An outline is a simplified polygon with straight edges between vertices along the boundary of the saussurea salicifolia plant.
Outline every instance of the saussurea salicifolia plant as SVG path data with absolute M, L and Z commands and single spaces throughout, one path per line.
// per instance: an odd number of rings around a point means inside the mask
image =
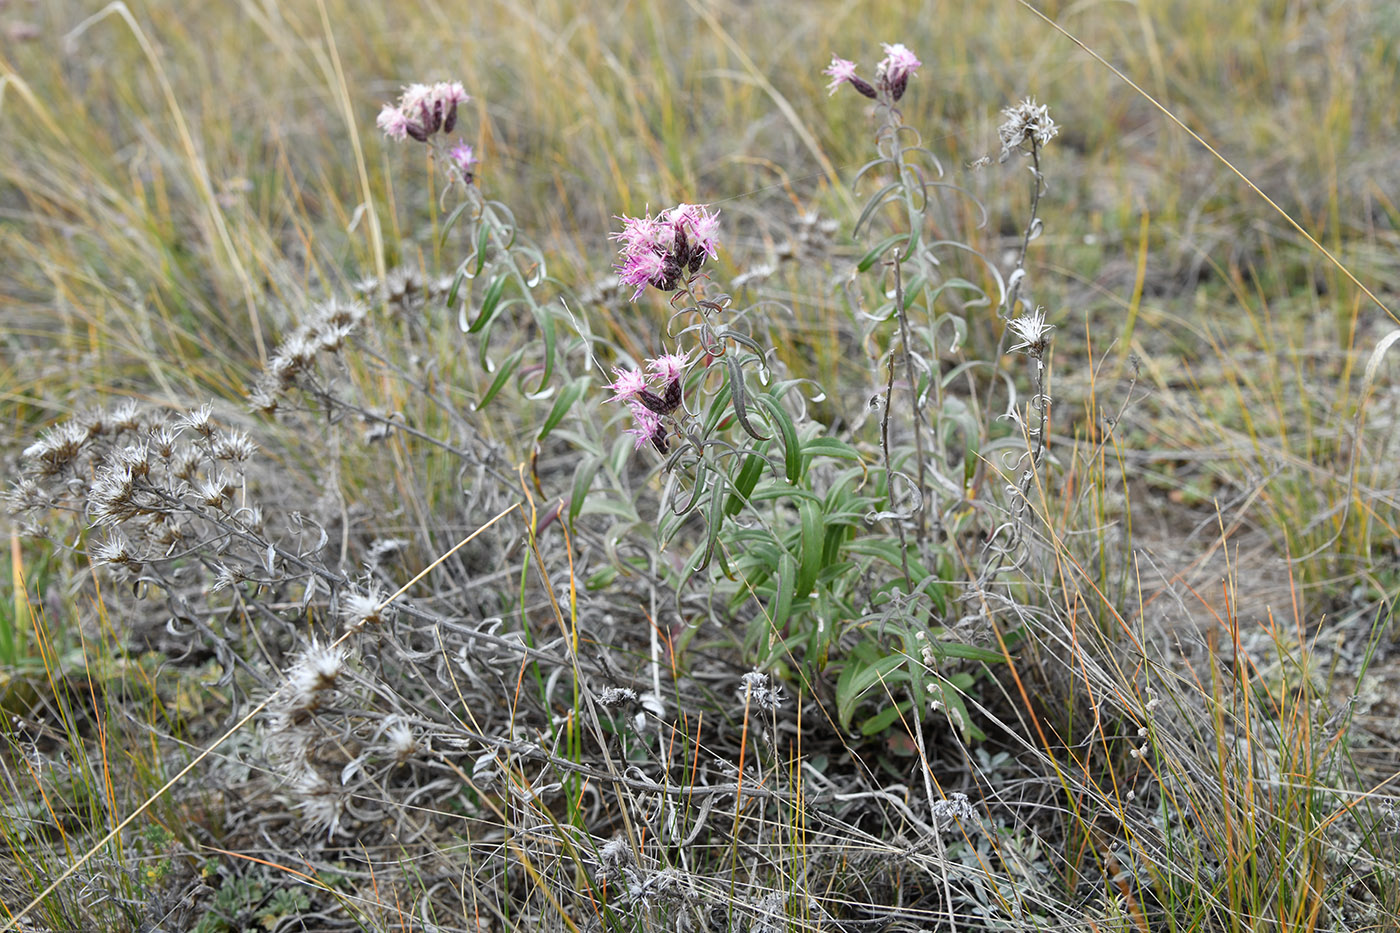
M 717 255 L 718 217 L 705 206 L 682 204 L 653 216 L 621 217 L 619 279 L 637 298 L 650 287 L 670 294 L 673 312 L 667 332 L 672 343 L 638 366 L 614 368 L 608 401 L 629 407 L 635 449 L 652 449 L 663 458 L 664 489 L 657 531 L 658 552 L 680 541 L 695 539 L 694 549 L 675 577 L 681 617 L 688 621 L 722 615 L 749 619 L 743 645 L 750 662 L 802 679 L 812 691 L 842 637 L 871 623 L 890 627 L 889 608 L 926 600 L 947 611 L 946 571 L 905 558 L 901 540 L 880 528 L 889 518 L 889 473 L 872 475 L 856 445 L 828 433 L 806 415 L 806 400 L 826 390 L 807 380 L 779 378 L 769 352 L 754 335 L 770 305 L 736 309 L 729 294 L 712 294 L 704 263 Z M 883 657 L 870 658 L 867 644 L 846 665 L 836 690 L 840 719 L 849 726 L 860 696 L 892 668 Z M 917 659 L 954 656 L 994 662 L 1000 654 L 944 639 L 939 631 L 906 623 L 907 651 Z M 969 726 L 958 693 L 972 684 L 964 672 L 939 673 L 926 664 L 908 679 L 924 697 L 935 694 L 956 711 L 960 726 Z M 910 704 L 906 702 L 865 721 L 866 732 L 880 731 Z M 699 611 L 687 608 L 695 593 Z
M 441 236 L 444 242 L 460 222 L 467 249 L 445 293 L 446 306 L 457 308 L 459 329 L 475 338 L 479 368 L 493 377 L 473 407 L 484 409 L 513 378 L 533 398 L 550 395 L 557 364 L 558 323 L 569 318 L 563 306 L 542 301 L 535 291 L 548 278 L 543 253 L 520 233 L 515 217 L 507 204 L 484 197 L 475 183 L 479 160 L 472 145 L 452 138 L 459 105 L 470 100 L 458 82 L 430 84 L 413 84 L 406 87 L 397 104 L 384 105 L 377 123 L 390 139 L 415 140 L 430 146 L 437 161 L 447 167 L 450 184 L 443 196 L 458 195 L 460 200 L 443 222 Z M 492 329 L 516 306 L 524 306 L 538 330 L 539 341 L 516 342 L 503 360 L 493 360 L 490 355 Z M 542 439 L 581 395 L 588 381 L 579 377 L 560 395 L 554 412 L 537 439 Z M 539 354 L 537 359 L 528 358 L 532 349 Z
M 978 735 L 960 696 L 973 684 L 973 672 L 950 660 L 999 661 L 1020 636 L 1024 579 L 1010 574 L 1029 558 L 1027 505 L 1046 454 L 1049 324 L 1027 296 L 1025 259 L 1028 245 L 1040 233 L 1041 151 L 1057 131 L 1046 110 L 1028 101 L 1008 111 L 1000 132 L 1002 162 L 1021 151 L 1031 155 L 1032 193 L 1014 270 L 1006 277 L 981 252 L 943 232 L 958 228 L 947 201 L 971 196 L 941 179 L 944 167 L 905 121 L 899 105 L 922 62 L 905 45 L 888 44 L 871 80 L 861 77 L 856 63 L 836 56 L 826 71 L 832 95 L 845 84 L 875 103 L 875 157 L 859 169 L 853 182 L 876 184 L 854 224 L 854 238 L 872 240 L 846 285 L 847 297 L 875 370 L 870 408 L 878 415 L 878 449 L 884 483 L 877 486 L 879 502 L 862 534 L 881 542 L 895 572 L 870 592 L 868 604 L 850 616 L 861 634 L 836 690 L 843 722 L 866 696 L 882 707 L 862 728 L 879 729 L 907 712 L 920 718 L 924 709 L 940 710 L 965 734 Z M 999 362 L 1008 349 L 1027 354 L 1032 362 L 1030 401 L 1018 402 L 1016 379 Z M 968 357 L 969 348 L 997 346 L 990 359 Z M 859 275 L 876 277 L 873 303 Z M 995 416 L 994 402 L 1004 396 L 1005 408 Z M 1001 484 L 988 480 L 990 471 L 1006 478 Z M 991 651 L 965 642 L 997 645 Z

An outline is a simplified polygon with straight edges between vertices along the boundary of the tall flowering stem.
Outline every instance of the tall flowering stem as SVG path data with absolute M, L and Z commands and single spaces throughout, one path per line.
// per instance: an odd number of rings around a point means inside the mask
M 1045 146 L 1058 134 L 1059 128 L 1049 116 L 1047 107 L 1027 98 L 1014 107 L 1003 109 L 1004 120 L 998 131 L 1002 146 L 999 161 L 1004 162 L 1019 152 L 1029 155 L 1031 176 L 1028 215 L 1021 238 L 1015 267 L 1009 277 L 1005 296 L 998 313 L 1006 325 L 999 340 L 995 358 L 999 360 L 1007 350 L 1008 337 L 1018 334 L 1016 322 L 1027 278 L 1025 262 L 1030 242 L 1043 233 L 1043 223 L 1039 216 L 1040 199 L 1045 189 L 1045 179 L 1041 169 L 1041 154 Z M 985 461 L 980 464 L 973 484 L 974 490 L 979 489 L 985 477 L 987 468 Z M 987 386 L 984 408 L 990 411 L 996 382 L 992 379 Z M 1040 359 L 1037 383 L 1042 383 L 1044 360 Z
M 705 205 L 681 204 L 653 215 L 619 217 L 622 229 L 611 236 L 619 245 L 619 259 L 613 268 L 634 302 L 651 288 L 668 294 L 675 310 L 665 334 L 678 346 L 645 361 L 641 367 L 613 369 L 608 402 L 628 405 L 634 425 L 628 430 L 638 451 L 649 446 L 666 458 L 664 469 L 677 481 L 684 475 L 690 486 L 690 495 L 669 505 L 674 515 L 683 516 L 707 504 L 708 539 L 693 569 L 704 569 L 717 544 L 730 492 L 738 488 L 722 462 L 728 458 L 763 457 L 744 444 L 731 443 L 720 431 L 731 420 L 756 442 L 770 441 L 749 419 L 754 403 L 769 422 L 776 402 L 765 395 L 751 396 L 746 386 L 745 366 L 757 363 L 761 379 L 767 377 L 766 353 L 751 336 L 738 328 L 746 312 L 733 310 L 729 295 L 705 295 L 705 264 L 718 256 L 718 214 Z M 702 418 L 703 404 L 688 397 L 687 383 L 697 392 L 714 383 L 692 374 L 719 372 L 733 419 L 721 418 L 713 405 L 721 396 L 710 392 L 710 407 Z
M 893 316 L 896 320 L 903 374 L 909 388 L 914 416 L 912 420 L 916 463 L 916 501 L 906 514 L 917 513 L 918 540 L 923 544 L 929 542 L 929 511 L 938 512 L 937 498 L 928 477 L 929 469 L 923 434 L 923 394 L 920 390 L 914 359 L 904 283 L 904 265 L 918 257 L 927 200 L 925 182 L 918 168 L 907 159 L 911 150 L 925 153 L 916 130 L 905 125 L 897 105 L 922 62 L 902 44 L 886 44 L 873 83 L 861 79 L 851 61 L 835 57 L 825 73 L 833 77 L 828 89 L 833 93 L 845 83 L 864 96 L 876 101 L 884 116 L 876 137 L 877 159 L 863 167 L 856 180 L 876 168 L 888 168 L 895 179 L 897 197 L 904 205 L 909 235 L 893 245 L 883 260 L 890 273 L 894 293 Z M 892 346 L 881 416 L 882 449 L 891 504 L 890 512 L 894 512 L 895 470 L 888 443 L 895 382 L 894 350 Z M 901 549 L 908 585 L 907 546 L 902 518 L 895 517 L 894 524 L 901 541 Z M 936 414 L 941 411 L 941 381 L 935 377 L 930 380 Z M 941 168 L 934 159 L 933 165 L 940 175 Z M 867 217 L 875 213 L 867 207 Z

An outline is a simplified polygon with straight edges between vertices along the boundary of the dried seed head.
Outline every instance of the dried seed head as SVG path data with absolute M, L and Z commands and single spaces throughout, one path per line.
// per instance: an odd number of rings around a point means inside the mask
M 236 462 L 242 462 L 251 458 L 257 452 L 257 447 L 247 434 L 241 431 L 217 432 L 211 447 L 211 456 L 215 459 Z
M 346 797 L 334 788 L 330 782 L 310 768 L 305 768 L 291 783 L 291 790 L 301 798 L 295 806 L 305 820 L 307 833 L 318 833 L 324 828 L 328 841 L 338 830 L 345 811 Z
M 150 431 L 146 438 L 146 442 L 150 449 L 162 459 L 167 461 L 171 459 L 175 452 L 179 436 L 179 430 L 162 423 Z
M 977 812 L 972 806 L 967 795 L 962 793 L 954 793 L 947 798 L 935 802 L 931 808 L 931 814 L 936 822 L 945 824 L 952 821 L 973 821 L 977 819 Z
M 341 595 L 340 614 L 348 625 L 359 626 L 382 623 L 392 617 L 392 606 L 385 605 L 385 592 L 375 584 L 370 583 L 365 591 L 352 590 Z
M 99 562 L 131 567 L 138 566 L 141 562 L 132 549 L 130 543 L 126 537 L 119 532 L 111 531 L 107 537 L 92 548 L 90 553 L 93 559 Z
M 607 708 L 611 708 L 637 702 L 639 697 L 634 690 L 624 687 L 608 686 L 598 693 L 598 703 Z
M 1027 98 L 1017 105 L 1003 110 L 1005 121 L 999 128 L 999 136 L 1002 144 L 1001 161 L 1005 161 L 1012 153 L 1029 145 L 1037 149 L 1042 148 L 1059 133 L 1059 128 L 1048 115 L 1048 106 L 1036 104 L 1033 98 Z
M 232 499 L 236 487 L 232 479 L 225 474 L 221 473 L 199 483 L 194 496 L 205 506 L 222 511 Z
M 109 419 L 111 426 L 118 431 L 137 431 L 140 427 L 139 408 L 136 402 L 128 399 L 121 402 L 112 411 Z
M 395 716 L 389 718 L 384 729 L 385 751 L 397 763 L 403 763 L 422 749 L 422 744 L 407 721 L 399 717 Z
M 771 684 L 769 677 L 765 673 L 755 670 L 743 675 L 739 698 L 751 706 L 770 711 L 775 711 L 781 706 L 783 699 L 781 687 Z
M 300 656 L 287 675 L 290 691 L 288 702 L 289 710 L 310 711 L 320 707 L 335 688 L 338 680 L 344 672 L 347 653 L 343 647 L 338 645 L 322 645 L 314 639 Z
M 89 435 L 85 427 L 73 422 L 66 422 L 51 428 L 42 434 L 39 440 L 25 449 L 21 455 L 31 462 L 41 476 L 54 476 L 63 472 L 79 454 Z
M 207 439 L 213 433 L 212 416 L 212 404 L 206 403 L 199 408 L 184 415 L 175 421 L 175 425 L 177 429 L 189 428 Z
M 1042 308 L 1037 307 L 1034 311 L 1029 312 L 1018 318 L 1009 322 L 1008 326 L 1019 342 L 1009 348 L 1009 352 L 1024 351 L 1032 356 L 1040 357 L 1049 346 L 1049 334 L 1054 328 L 1046 323 L 1044 312 Z

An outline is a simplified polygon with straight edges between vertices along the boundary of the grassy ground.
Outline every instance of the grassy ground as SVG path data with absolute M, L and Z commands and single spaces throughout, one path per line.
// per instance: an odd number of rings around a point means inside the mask
M 1136 92 L 1020 4 L 428 3 L 134 3 L 103 8 L 65 1 L 0 6 L 0 400 L 11 476 L 31 475 L 42 430 L 76 417 L 89 445 L 40 478 L 41 508 L 17 511 L 0 623 L 2 924 L 46 893 L 15 929 L 517 929 L 818 929 L 1351 930 L 1398 927 L 1400 652 L 1392 609 L 1400 586 L 1394 311 L 1400 305 L 1399 14 L 1392 4 L 1155 2 L 1038 7 L 1218 148 L 1316 244 Z M 614 286 L 618 220 L 684 201 L 718 209 L 723 241 L 700 294 L 733 293 L 779 379 L 812 380 L 755 412 L 775 438 L 761 448 L 716 407 L 710 476 L 632 449 L 596 368 L 648 358 L 688 337 L 654 289 L 632 304 Z M 941 255 L 939 275 L 978 288 L 927 300 L 966 331 L 956 347 L 935 327 L 924 361 L 938 412 L 881 437 L 881 418 L 909 388 L 902 341 L 874 319 L 895 279 L 855 271 L 881 233 L 852 228 L 884 173 L 857 182 L 880 121 L 871 102 L 820 74 L 835 53 L 869 65 L 895 40 L 923 58 L 899 109 L 956 186 L 931 199 L 924 235 L 967 247 Z M 509 209 L 518 241 L 481 251 L 489 274 L 452 285 L 486 214 L 457 216 L 444 162 L 374 129 L 379 108 L 413 80 L 464 83 L 459 132 L 477 148 L 476 190 Z M 122 515 L 109 480 L 123 444 L 164 427 L 188 441 L 190 501 Z M 1054 324 L 1044 429 L 996 417 L 1036 393 L 1033 360 L 1007 352 L 1006 322 L 1035 304 Z M 1000 111 L 1029 95 L 1048 105 L 1061 132 L 1038 156 L 1046 186 L 1033 206 L 1027 157 L 998 161 Z M 354 338 L 279 381 L 266 374 L 298 330 L 359 296 L 367 307 Z M 928 460 L 960 475 L 961 494 L 901 520 L 894 473 Z M 1024 308 L 998 308 L 1032 212 L 1042 224 L 1024 252 Z M 526 270 L 493 318 L 489 284 L 510 255 Z M 135 525 L 162 549 L 122 565 L 115 535 Z M 775 475 L 741 489 L 743 463 L 759 450 Z M 724 376 L 695 374 L 686 391 L 710 399 Z M 258 385 L 279 396 L 273 416 L 248 403 Z M 699 511 L 666 511 L 691 491 Z

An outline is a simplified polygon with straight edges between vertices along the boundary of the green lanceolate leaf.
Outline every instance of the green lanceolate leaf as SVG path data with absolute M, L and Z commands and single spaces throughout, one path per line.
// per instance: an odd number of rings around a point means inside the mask
M 890 182 L 869 198 L 853 229 L 854 235 L 859 236 L 861 230 L 879 208 L 884 204 L 889 202 L 895 196 L 899 186 L 899 182 Z M 905 235 L 898 235 L 895 239 L 901 238 Z M 865 265 L 861 271 L 869 267 Z
M 780 633 L 789 619 L 797 590 L 798 564 L 790 554 L 783 554 L 778 560 L 777 580 L 778 588 L 770 608 L 770 621 L 773 633 Z
M 824 524 L 820 503 L 811 499 L 802 502 L 799 508 L 801 523 L 800 551 L 801 565 L 797 583 L 798 592 L 804 596 L 811 591 L 822 568 L 822 560 L 824 540 Z
M 750 437 L 760 441 L 770 440 L 768 436 L 758 433 L 748 419 L 747 396 L 742 369 L 737 358 L 732 354 L 725 357 L 730 377 L 727 384 L 730 390 L 734 413 L 741 426 Z
M 518 367 L 524 355 L 524 347 L 514 352 L 499 368 L 496 377 L 479 402 L 475 405 L 473 410 L 480 411 L 488 405 L 508 382 Z
M 734 489 L 725 508 L 725 517 L 737 516 L 749 498 L 762 475 L 767 462 L 763 454 L 769 445 L 765 442 L 755 452 L 748 454 L 738 474 L 733 483 Z
M 445 218 L 439 240 L 439 247 L 443 246 L 449 233 L 453 229 L 463 213 L 471 205 L 471 201 L 464 201 L 451 211 L 449 215 Z
M 800 482 L 802 475 L 802 449 L 795 426 L 787 413 L 776 399 L 768 395 L 760 395 L 755 399 L 767 413 L 770 423 L 774 425 L 783 437 L 785 468 L 788 482 L 795 485 Z
M 537 435 L 537 441 L 542 441 L 559 423 L 586 389 L 590 379 L 586 376 L 581 376 L 572 381 L 564 390 L 556 400 L 549 414 L 546 418 Z
M 593 457 L 586 457 L 579 465 L 575 472 L 572 487 L 568 513 L 570 522 L 576 521 L 600 466 L 599 458 Z
M 488 286 L 483 296 L 482 303 L 476 317 L 471 322 L 466 329 L 468 333 L 477 333 L 490 322 L 492 315 L 500 301 L 507 283 L 507 276 L 501 275 L 494 279 Z
M 843 731 L 849 729 L 852 716 L 859 702 L 872 687 L 881 683 L 907 660 L 901 653 L 881 657 L 869 662 L 851 659 L 838 681 L 836 692 L 838 719 Z
M 885 238 L 865 253 L 857 263 L 857 270 L 862 273 L 866 271 L 879 260 L 888 249 L 895 244 L 908 238 L 908 234 L 897 234 Z
M 817 457 L 826 457 L 861 462 L 862 458 L 859 452 L 853 447 L 845 442 L 835 438 L 817 437 L 803 443 L 801 453 L 805 462 Z
M 863 721 L 860 727 L 860 731 L 863 736 L 872 736 L 883 732 L 901 717 L 901 714 L 911 709 L 912 705 L 911 700 L 904 700 L 897 704 L 886 707 L 878 713 Z
M 450 308 L 456 305 L 461 286 L 465 280 L 466 276 L 465 271 L 466 267 L 464 263 L 457 268 L 450 288 L 445 301 L 445 307 Z M 460 329 L 465 332 L 468 328 L 467 309 L 465 305 L 459 310 L 458 324 Z
M 486 223 L 482 223 L 477 231 L 474 257 L 474 268 L 469 277 L 474 278 L 482 272 L 487 261 L 490 230 Z

